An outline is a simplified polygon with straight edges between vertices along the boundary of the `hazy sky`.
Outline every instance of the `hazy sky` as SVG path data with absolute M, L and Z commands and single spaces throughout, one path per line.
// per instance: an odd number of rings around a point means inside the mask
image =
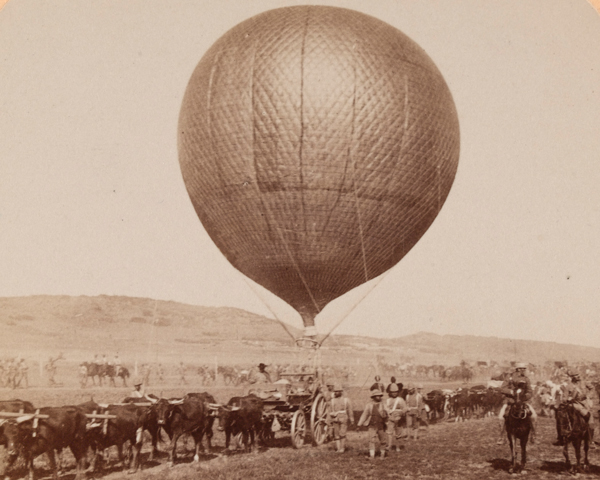
M 0 13 L 0 296 L 50 295 L 121 295 L 172 300 L 199 305 L 233 306 L 272 316 L 268 309 L 213 244 L 197 218 L 185 190 L 177 159 L 176 126 L 183 92 L 194 67 L 214 41 L 240 21 L 271 8 L 303 3 L 290 1 L 180 1 L 176 0 L 70 1 L 11 0 Z M 600 17 L 585 0 L 423 1 L 378 0 L 313 2 L 354 9 L 375 16 L 402 30 L 425 49 L 443 73 L 456 102 L 461 128 L 461 155 L 456 179 L 444 208 L 426 235 L 350 314 L 337 332 L 393 337 L 422 331 L 545 340 L 600 346 Z M 363 293 L 352 292 L 329 305 L 316 320 L 324 334 Z M 298 314 L 258 286 L 262 299 L 283 319 L 300 327 Z

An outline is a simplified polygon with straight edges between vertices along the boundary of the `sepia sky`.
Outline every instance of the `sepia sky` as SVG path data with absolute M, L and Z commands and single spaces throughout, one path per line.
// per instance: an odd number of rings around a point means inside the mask
M 185 190 L 178 163 L 176 129 L 183 92 L 194 67 L 213 42 L 237 23 L 271 8 L 303 3 L 290 1 L 175 0 L 79 1 L 11 0 L 0 13 L 0 296 L 53 295 L 120 295 L 171 300 L 198 305 L 232 306 L 279 318 L 300 327 L 300 317 L 289 307 L 255 284 L 256 294 L 213 244 L 197 218 Z M 600 346 L 600 16 L 585 0 L 425 1 L 378 0 L 310 2 L 354 9 L 380 18 L 403 31 L 425 49 L 444 75 L 456 103 L 461 127 L 461 153 L 457 176 L 447 201 L 430 230 L 401 262 L 353 309 L 371 284 L 332 302 L 317 319 L 317 328 L 324 334 L 349 311 L 353 310 L 336 332 L 390 337 L 425 331 L 441 334 L 472 334 Z

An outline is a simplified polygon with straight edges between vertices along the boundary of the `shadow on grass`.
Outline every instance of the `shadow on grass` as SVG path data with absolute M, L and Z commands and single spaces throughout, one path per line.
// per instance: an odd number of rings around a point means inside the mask
M 493 469 L 496 470 L 500 470 L 508 472 L 511 467 L 512 467 L 512 463 L 510 460 L 503 458 L 496 458 L 488 461 Z
M 540 469 L 545 472 L 558 473 L 563 473 L 567 472 L 567 467 L 565 461 L 543 461 Z M 587 473 L 596 475 L 600 475 L 600 466 L 590 465 Z M 580 470 L 583 472 L 583 465 Z

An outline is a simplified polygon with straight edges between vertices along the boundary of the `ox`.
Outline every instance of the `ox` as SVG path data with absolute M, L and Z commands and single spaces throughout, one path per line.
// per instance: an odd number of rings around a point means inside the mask
M 209 405 L 212 405 L 216 403 L 215 399 L 212 395 L 207 392 L 200 393 L 187 393 L 186 398 L 190 397 L 198 398 L 204 403 L 207 414 L 205 416 L 205 424 L 203 429 L 201 433 L 206 435 L 207 443 L 207 451 L 209 454 L 212 448 L 213 426 L 215 419 L 215 415 L 212 414 L 209 409 Z M 199 439 L 202 440 L 202 434 Z M 199 445 L 202 447 L 202 444 Z
M 14 421 L 4 422 L 4 433 L 7 440 L 7 470 L 11 468 L 18 456 L 19 449 L 22 452 L 26 466 L 29 470 L 30 478 L 34 478 L 33 459 L 46 452 L 52 470 L 54 479 L 58 480 L 58 471 L 54 451 L 69 447 L 75 457 L 77 464 L 76 480 L 85 477 L 85 455 L 87 450 L 86 431 L 86 425 L 87 419 L 84 412 L 79 407 L 68 406 L 64 407 L 47 407 L 39 409 L 39 413 L 48 418 L 34 418 L 34 414 L 26 414 Z
M 444 410 L 444 406 L 446 401 L 446 395 L 440 390 L 433 390 L 426 395 L 423 399 L 424 403 L 429 406 L 430 410 L 428 416 L 430 421 L 437 421 L 443 418 L 445 414 Z
M 149 407 L 134 405 L 109 405 L 104 408 L 92 401 L 79 405 L 83 411 L 89 414 L 104 414 L 117 416 L 114 418 L 109 418 L 88 422 L 87 431 L 88 442 L 94 453 L 92 468 L 94 472 L 100 452 L 112 446 L 117 446 L 119 464 L 123 464 L 123 445 L 129 440 L 132 455 L 129 464 L 129 473 L 135 473 L 140 466 L 140 454 L 143 442 L 143 430 L 149 430 L 153 440 L 153 447 L 150 457 L 152 459 L 157 450 L 156 443 L 158 428 L 155 411 Z
M 226 442 L 225 447 L 229 448 L 231 435 L 236 435 L 241 434 L 244 447 L 246 451 L 251 451 L 254 444 L 255 434 L 258 436 L 263 429 L 262 417 L 263 413 L 263 400 L 254 395 L 249 395 L 245 397 L 235 397 L 231 398 L 226 406 L 218 406 L 219 430 L 225 430 Z
M 157 416 L 157 424 L 164 429 L 171 440 L 169 451 L 169 456 L 168 465 L 171 467 L 176 459 L 176 445 L 177 441 L 182 434 L 191 434 L 195 442 L 195 450 L 194 461 L 199 461 L 199 452 L 207 422 L 208 411 L 203 400 L 194 396 L 187 396 L 183 399 L 175 400 L 160 399 L 154 406 Z

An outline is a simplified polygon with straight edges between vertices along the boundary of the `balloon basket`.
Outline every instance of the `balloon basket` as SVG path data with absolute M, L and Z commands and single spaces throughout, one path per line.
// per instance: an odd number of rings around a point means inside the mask
M 318 341 L 316 337 L 308 337 L 304 336 L 304 337 L 297 338 L 295 341 L 296 345 L 297 346 L 303 349 L 314 350 L 318 349 L 320 347 L 320 343 Z

